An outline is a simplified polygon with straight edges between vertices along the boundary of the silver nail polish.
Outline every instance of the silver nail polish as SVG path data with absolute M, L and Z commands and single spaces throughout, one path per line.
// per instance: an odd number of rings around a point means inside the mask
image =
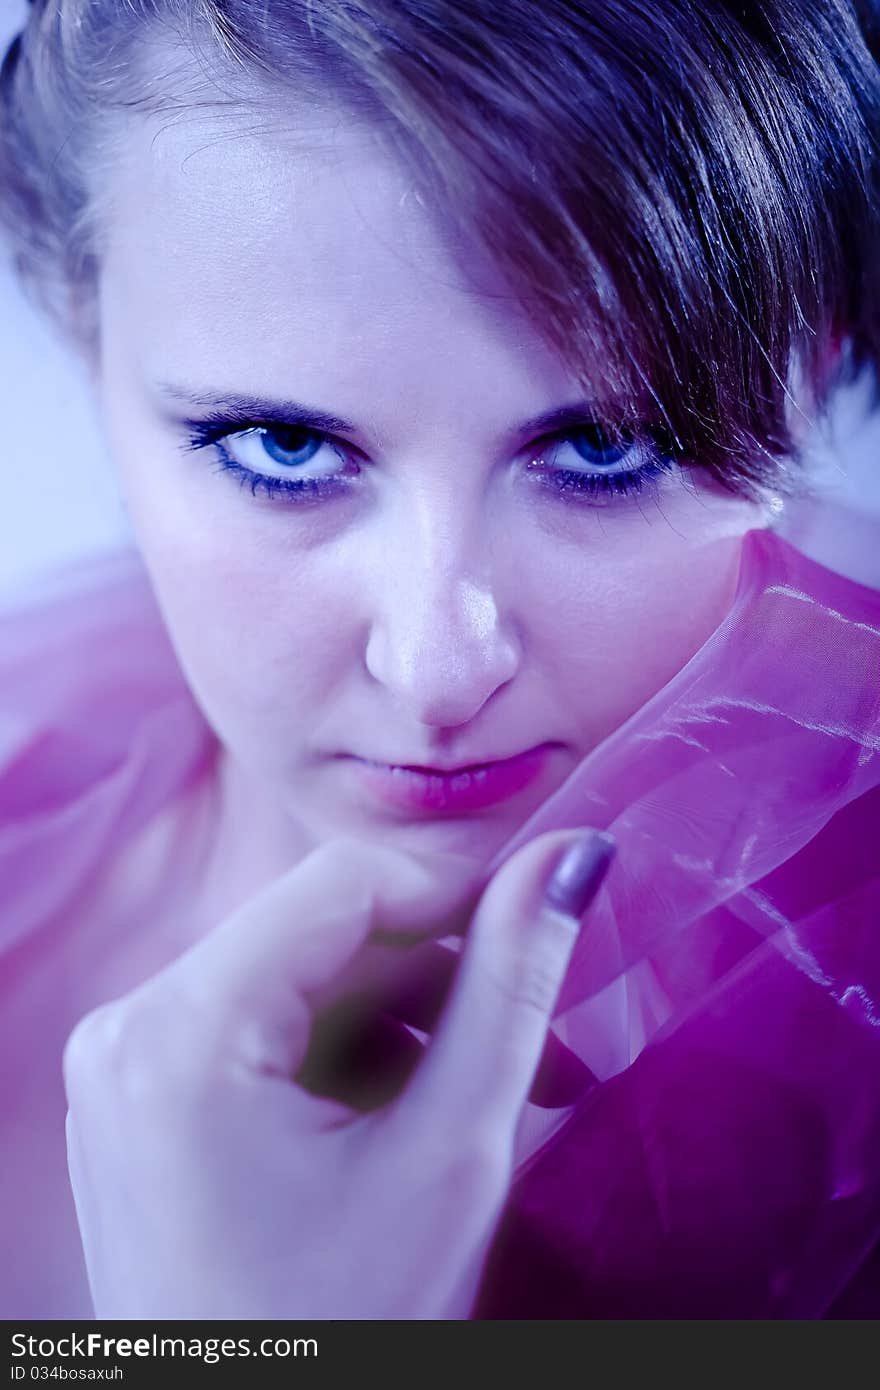
M 616 839 L 606 831 L 589 831 L 565 850 L 550 877 L 544 892 L 545 901 L 553 907 L 576 918 L 580 918 L 592 901 L 616 852 Z

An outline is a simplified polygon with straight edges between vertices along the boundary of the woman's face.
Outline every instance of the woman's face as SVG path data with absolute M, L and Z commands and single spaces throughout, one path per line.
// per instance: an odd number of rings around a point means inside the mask
M 485 263 L 452 255 L 402 171 L 368 131 L 336 114 L 310 112 L 295 135 L 208 116 L 137 129 L 113 183 L 114 206 L 101 287 L 101 362 L 96 370 L 106 428 L 135 532 L 185 675 L 223 746 L 229 786 L 247 787 L 267 832 L 292 843 L 347 832 L 408 848 L 453 849 L 487 860 L 589 751 L 670 679 L 704 641 L 731 605 L 743 533 L 769 519 L 757 505 L 731 497 L 699 472 L 674 466 L 629 492 L 590 494 L 588 480 L 658 461 L 636 447 L 604 454 L 583 389 Z M 449 769 L 516 759 L 469 781 L 391 772 L 392 765 Z M 228 463 L 302 490 L 271 495 L 220 465 L 222 447 Z

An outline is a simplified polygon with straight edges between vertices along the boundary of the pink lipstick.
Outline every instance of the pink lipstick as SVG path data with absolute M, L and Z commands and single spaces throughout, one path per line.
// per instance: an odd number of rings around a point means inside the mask
M 510 758 L 448 770 L 381 763 L 354 757 L 351 762 L 360 781 L 372 795 L 389 808 L 411 813 L 451 815 L 479 810 L 507 799 L 525 788 L 540 775 L 553 749 L 551 744 L 543 744 Z

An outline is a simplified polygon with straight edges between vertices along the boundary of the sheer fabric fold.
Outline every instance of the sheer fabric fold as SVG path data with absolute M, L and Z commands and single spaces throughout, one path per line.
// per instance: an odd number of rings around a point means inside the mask
M 855 1316 L 880 1316 L 880 647 L 880 594 L 815 564 L 772 532 L 753 531 L 745 540 L 738 593 L 727 618 L 680 673 L 584 762 L 507 846 L 499 861 L 535 832 L 585 824 L 612 830 L 619 852 L 584 927 L 556 1014 L 559 1033 L 603 1083 L 589 1090 L 554 1137 L 520 1169 L 483 1284 L 477 1317 L 824 1317 L 849 1307 Z
M 880 784 L 880 591 L 856 584 L 810 560 L 771 531 L 754 530 L 745 537 L 738 590 L 726 619 L 678 675 L 594 751 L 507 844 L 489 871 L 532 836 L 545 830 L 590 825 L 613 831 L 619 852 L 588 918 L 559 1002 L 557 1017 L 566 1019 L 568 1040 L 587 1052 L 593 1040 L 625 1065 L 660 1027 L 673 1025 L 750 952 L 767 944 L 868 1028 L 878 1027 L 880 950 L 857 925 L 880 907 L 880 822 L 863 819 L 876 806 Z M 598 1070 L 603 1077 L 618 1068 L 607 1063 Z M 823 830 L 822 849 L 808 847 Z

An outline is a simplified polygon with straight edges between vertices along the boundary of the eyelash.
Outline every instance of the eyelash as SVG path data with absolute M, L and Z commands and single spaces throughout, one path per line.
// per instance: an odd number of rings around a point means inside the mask
M 638 493 L 675 468 L 680 452 L 660 429 L 647 429 L 643 437 L 631 440 L 633 448 L 648 460 L 637 467 L 612 473 L 590 473 L 556 467 L 545 463 L 543 456 L 559 446 L 576 439 L 588 429 L 597 427 L 599 421 L 586 420 L 550 437 L 533 449 L 528 468 L 542 485 L 573 501 L 604 496 L 626 496 Z M 217 416 L 187 423 L 187 452 L 213 448 L 218 456 L 214 471 L 236 477 L 240 487 L 249 486 L 253 497 L 261 490 L 268 498 L 279 498 L 295 504 L 323 500 L 346 490 L 348 485 L 339 477 L 287 479 L 260 473 L 232 459 L 223 447 L 223 439 L 258 430 L 268 434 L 292 428 L 284 421 L 240 419 Z M 351 452 L 351 446 L 320 430 L 311 430 L 306 426 L 295 426 L 322 443 Z

